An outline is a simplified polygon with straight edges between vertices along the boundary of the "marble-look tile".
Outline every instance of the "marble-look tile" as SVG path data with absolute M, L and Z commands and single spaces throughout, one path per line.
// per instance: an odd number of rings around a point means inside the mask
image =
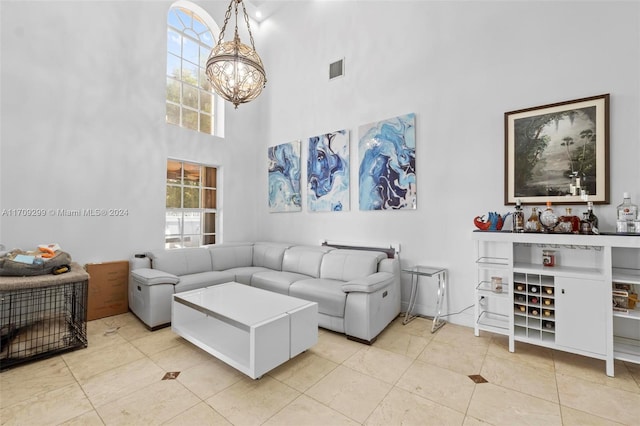
M 304 392 L 339 365 L 334 362 L 321 357 L 309 351 L 307 351 L 295 357 L 268 373 L 269 375 L 299 391 Z
M 179 345 L 185 342 L 185 340 L 176 334 L 169 328 L 162 329 L 135 339 L 131 339 L 128 341 L 146 355 L 148 356 L 162 351 Z
M 92 376 L 143 358 L 145 355 L 129 343 L 120 336 L 113 336 L 113 339 L 121 341 L 119 343 L 96 347 L 89 346 L 88 348 L 62 355 L 62 357 L 77 380 L 84 381 Z
M 561 406 L 562 422 L 564 426 L 618 426 L 622 424 L 612 421 L 587 413 L 564 406 Z
M 557 374 L 558 391 L 561 405 L 625 424 L 638 424 L 640 417 L 640 394 L 596 383 L 589 380 L 562 374 Z
M 464 420 L 462 424 L 464 426 L 486 426 L 491 424 L 489 423 L 479 419 L 477 419 L 471 416 L 467 415 Z
M 197 397 L 176 380 L 159 380 L 158 381 L 132 394 L 125 396 L 101 406 L 96 407 L 97 413 L 111 425 L 135 425 L 158 424 L 170 419 L 201 402 Z
M 447 343 L 458 348 L 461 350 L 466 350 L 470 347 L 477 347 L 488 348 L 492 339 L 492 335 L 489 333 L 482 333 L 477 338 L 474 334 L 474 329 L 472 328 L 448 323 L 436 332 L 432 340 L 435 342 Z
M 138 391 L 156 382 L 162 378 L 165 373 L 161 368 L 147 358 L 142 358 L 138 360 L 103 372 L 92 376 L 86 379 L 80 380 L 81 385 L 84 391 L 94 406 L 99 406 Z
M 196 365 L 207 362 L 210 362 L 216 358 L 214 356 L 185 340 L 182 340 L 180 344 L 152 354 L 148 356 L 162 368 L 167 371 L 183 371 Z
M 267 375 L 258 380 L 253 380 L 246 377 L 224 390 L 204 401 L 234 425 L 255 425 L 263 423 L 300 395 L 300 393 Z
M 193 366 L 182 371 L 177 380 L 181 382 L 184 386 L 203 400 L 212 396 L 241 380 L 246 376 L 238 370 L 211 356 L 207 361 Z
M 318 335 L 318 343 L 308 350 L 319 356 L 334 362 L 340 364 L 366 345 L 347 339 L 345 335 L 332 332 L 326 332 Z
M 623 362 L 626 367 L 628 371 L 634 379 L 640 390 L 640 364 L 637 364 L 629 362 Z M 615 370 L 615 365 L 614 368 Z
M 556 403 L 559 403 L 555 373 L 513 360 L 487 355 L 481 370 L 481 374 L 485 379 L 491 383 Z
M 465 375 L 439 367 L 427 364 L 420 361 L 415 361 L 398 382 L 396 386 L 430 400 L 453 409 L 461 413 L 465 413 L 474 390 L 475 385 L 471 379 Z
M 509 426 L 518 424 L 535 425 L 562 425 L 560 409 L 558 404 L 527 395 L 489 383 L 477 385 L 467 411 L 467 415 L 476 419 L 495 425 L 505 425 Z
M 433 338 L 434 334 L 431 333 L 432 325 L 432 320 L 421 317 L 416 317 L 407 324 L 403 324 L 404 316 L 403 314 L 395 319 L 392 323 L 388 325 L 384 332 L 409 334 L 414 336 L 418 336 L 430 340 Z
M 95 410 L 92 410 L 81 415 L 60 424 L 60 426 L 101 426 L 106 425 Z
M 521 342 L 515 342 L 515 352 L 509 352 L 508 347 L 508 336 L 498 335 L 493 335 L 489 349 L 488 354 L 498 357 L 511 360 L 540 369 L 544 369 L 551 372 L 555 372 L 554 359 L 554 351 L 548 348 Z
M 307 391 L 307 395 L 358 422 L 362 422 L 369 416 L 390 390 L 392 385 L 344 366 L 339 366 Z
M 369 346 L 357 352 L 343 363 L 343 365 L 352 369 L 381 380 L 387 383 L 394 384 L 410 366 L 413 361 L 411 358 L 382 349 L 375 347 Z
M 460 350 L 459 347 L 446 343 L 433 340 L 429 343 L 417 359 L 425 363 L 433 365 L 467 375 L 479 373 L 487 351 L 487 348 L 483 346 L 470 346 L 465 350 Z
M 200 403 L 177 415 L 163 424 L 169 426 L 196 426 L 200 425 L 215 426 L 231 426 L 232 424 L 208 405 L 201 401 Z
M 109 330 L 117 329 L 117 333 L 124 338 L 129 341 L 155 333 L 161 330 L 151 331 L 134 315 L 130 312 L 115 316 L 103 318 L 102 321 L 106 328 Z
M 57 356 L 52 358 L 16 367 L 0 373 L 0 408 L 4 408 L 74 383 L 75 379 L 61 357 Z
M 615 360 L 614 365 L 614 369 L 615 379 L 606 375 L 605 361 L 561 351 L 556 351 L 554 356 L 556 373 L 571 376 L 590 381 L 598 384 L 640 393 L 640 389 L 624 362 Z
M 109 318 L 105 318 L 87 322 L 87 331 L 88 349 L 96 349 L 105 346 L 122 344 L 126 340 L 119 332 L 120 330 L 116 327 L 111 327 L 104 322 Z
M 77 383 L 73 383 L 42 394 L 39 394 L 31 398 L 5 408 L 0 409 L 0 418 L 3 425 L 30 425 L 28 426 L 58 424 L 74 418 L 82 414 L 94 410 L 92 406 Z
M 424 337 L 392 330 L 387 329 L 382 332 L 372 346 L 383 349 L 406 356 L 412 359 L 416 359 L 431 340 L 431 337 Z
M 368 426 L 409 425 L 458 425 L 462 424 L 464 418 L 464 414 L 421 397 L 413 393 L 394 387 L 369 417 L 364 424 Z
M 305 395 L 301 395 L 262 425 L 266 426 L 289 425 L 322 426 L 330 425 L 333 426 L 355 426 L 359 424 L 351 419 Z

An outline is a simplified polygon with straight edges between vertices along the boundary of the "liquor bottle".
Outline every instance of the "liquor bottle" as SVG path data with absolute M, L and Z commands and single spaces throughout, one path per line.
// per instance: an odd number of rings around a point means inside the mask
M 536 293 L 538 292 L 538 288 L 535 286 L 530 286 L 529 291 L 531 293 Z
M 546 232 L 552 232 L 557 225 L 559 221 L 558 216 L 554 212 L 551 206 L 551 201 L 547 201 L 546 205 L 546 209 L 540 213 L 540 222 Z
M 588 234 L 586 235 L 592 234 L 593 229 L 591 221 L 589 219 L 589 212 L 585 212 L 584 211 L 582 220 L 580 222 L 580 232 L 583 234 Z
M 629 193 L 625 192 L 623 195 L 623 203 L 617 206 L 618 221 L 632 221 L 637 219 L 638 211 L 638 206 L 632 203 L 630 197 Z
M 536 207 L 533 207 L 531 213 L 531 214 L 527 221 L 525 225 L 525 230 L 528 232 L 541 232 L 542 229 L 539 220 L 537 209 Z
M 513 217 L 513 232 L 524 232 L 525 228 L 525 223 L 524 214 L 522 210 L 521 201 L 520 199 L 516 199 L 516 210 L 513 214 L 512 219 Z
M 550 295 L 554 294 L 553 293 L 553 287 L 545 287 L 544 289 L 545 293 L 549 294 Z
M 592 232 L 592 233 L 597 234 L 599 233 L 598 228 L 599 225 L 597 216 L 594 214 L 593 209 L 593 202 L 589 201 L 587 207 L 587 211 L 589 215 L 589 221 L 591 222 Z
M 631 202 L 629 194 L 626 191 L 623 195 L 623 203 L 617 206 L 617 232 L 625 233 L 628 232 L 635 232 L 635 221 L 638 216 L 638 206 Z
M 538 298 L 534 296 L 533 296 L 531 297 L 530 298 L 530 304 L 534 305 L 538 304 Z
M 551 306 L 551 299 L 544 299 L 544 305 Z
M 559 218 L 560 223 L 558 225 L 560 232 L 565 233 L 577 233 L 580 231 L 580 227 L 581 223 L 580 218 L 572 214 L 572 209 L 568 207 L 565 210 L 566 214 Z

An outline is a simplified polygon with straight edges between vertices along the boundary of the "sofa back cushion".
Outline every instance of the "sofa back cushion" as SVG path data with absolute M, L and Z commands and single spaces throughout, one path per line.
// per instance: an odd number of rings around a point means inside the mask
M 253 247 L 253 266 L 263 267 L 278 271 L 282 271 L 282 265 L 284 252 L 290 246 L 286 244 L 263 242 L 256 242 Z
M 224 244 L 207 245 L 211 257 L 213 271 L 220 271 L 233 268 L 252 266 L 253 258 L 253 243 L 226 243 Z
M 348 281 L 358 278 L 362 278 L 378 272 L 378 263 L 387 257 L 383 252 L 341 249 L 338 249 L 325 254 L 322 260 L 320 275 L 321 278 Z
M 211 271 L 212 269 L 211 256 L 206 248 L 196 247 L 198 248 L 187 248 L 167 250 L 156 250 L 148 253 L 147 256 L 151 259 L 153 268 L 179 276 L 196 273 Z
M 282 266 L 282 271 L 297 273 L 307 275 L 314 278 L 318 278 L 320 275 L 320 267 L 324 254 L 332 249 L 320 246 L 293 246 L 285 251 Z

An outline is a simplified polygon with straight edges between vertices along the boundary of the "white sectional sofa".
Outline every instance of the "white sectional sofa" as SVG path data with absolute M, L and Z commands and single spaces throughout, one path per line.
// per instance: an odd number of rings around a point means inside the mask
M 325 246 L 307 246 L 265 242 L 220 244 L 194 248 L 152 251 L 141 255 L 137 255 L 132 259 L 129 283 L 129 308 L 151 330 L 169 325 L 171 318 L 171 294 L 232 281 L 300 298 L 318 303 L 319 318 L 317 323 L 324 328 L 346 334 L 348 338 L 368 343 L 373 342 L 379 333 L 400 313 L 400 271 L 398 258 L 389 258 L 383 251 L 333 248 Z

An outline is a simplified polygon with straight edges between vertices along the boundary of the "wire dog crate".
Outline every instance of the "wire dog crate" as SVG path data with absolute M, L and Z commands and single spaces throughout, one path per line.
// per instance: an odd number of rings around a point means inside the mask
M 64 352 L 87 347 L 86 313 L 88 290 L 88 275 L 78 264 L 73 264 L 70 272 L 57 276 L 53 275 L 30 277 L 0 277 L 0 371 L 25 363 L 53 356 Z

